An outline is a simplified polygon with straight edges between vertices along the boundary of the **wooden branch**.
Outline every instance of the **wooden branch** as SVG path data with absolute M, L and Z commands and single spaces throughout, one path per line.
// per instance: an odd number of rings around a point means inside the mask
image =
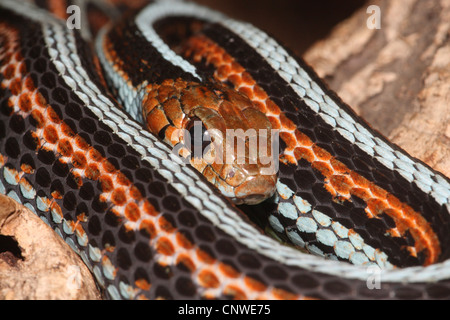
M 384 0 L 370 1 L 370 4 L 380 7 L 381 29 L 369 29 L 366 21 L 374 16 L 365 12 L 369 4 L 357 11 L 353 16 L 336 27 L 329 37 L 316 44 L 306 52 L 304 58 L 319 74 L 339 96 L 374 127 L 413 156 L 418 158 L 450 177 L 450 0 L 429 1 L 411 0 L 394 1 Z
M 48 299 L 52 300 L 61 299 L 101 299 L 92 275 L 89 270 L 77 254 L 47 225 L 38 217 L 28 209 L 6 196 L 0 194 L 0 254 L 0 300 Z

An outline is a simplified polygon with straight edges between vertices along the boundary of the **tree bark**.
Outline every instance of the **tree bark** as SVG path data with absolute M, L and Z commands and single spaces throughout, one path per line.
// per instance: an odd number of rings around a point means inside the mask
M 423 1 L 417 0 L 390 1 L 386 0 L 376 0 L 369 3 L 380 7 L 380 29 L 370 29 L 367 25 L 368 19 L 374 18 L 373 13 L 367 13 L 368 4 L 355 13 L 352 17 L 338 25 L 327 38 L 317 43 L 305 53 L 304 58 L 328 84 L 334 91 L 372 126 L 415 157 L 420 159 L 438 171 L 450 177 L 450 6 L 450 0 Z
M 8 197 L 0 194 L 0 300 L 54 300 L 58 299 L 69 300 L 101 299 L 101 297 L 91 273 L 77 254 L 47 225 L 31 211 Z

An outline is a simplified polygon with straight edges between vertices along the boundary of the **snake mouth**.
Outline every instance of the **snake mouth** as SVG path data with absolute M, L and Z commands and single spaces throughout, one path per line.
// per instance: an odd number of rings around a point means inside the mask
M 235 189 L 235 196 L 233 202 L 236 204 L 240 204 L 255 205 L 260 203 L 269 198 L 274 194 L 276 187 L 277 175 L 262 175 L 260 176 L 252 177 L 243 183 Z

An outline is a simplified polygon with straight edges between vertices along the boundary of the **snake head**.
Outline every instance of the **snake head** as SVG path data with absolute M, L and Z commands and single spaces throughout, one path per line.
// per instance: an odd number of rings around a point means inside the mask
M 219 83 L 200 84 L 196 83 L 187 83 L 181 80 L 165 81 L 147 96 L 153 97 L 144 101 L 144 117 L 150 130 L 174 147 L 182 144 L 184 149 L 177 149 L 179 153 L 188 158 L 191 164 L 200 172 L 227 197 L 237 204 L 257 204 L 272 196 L 275 190 L 277 175 L 276 171 L 278 158 L 274 151 L 278 151 L 274 142 L 274 136 L 271 124 L 267 117 L 244 95 Z

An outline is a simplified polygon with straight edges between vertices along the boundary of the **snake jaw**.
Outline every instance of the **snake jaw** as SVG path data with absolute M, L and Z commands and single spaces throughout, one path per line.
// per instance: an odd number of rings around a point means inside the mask
M 251 205 L 255 205 L 260 203 L 269 198 L 273 195 L 276 189 L 276 175 L 268 175 L 266 176 L 262 175 L 252 177 L 235 189 L 235 194 L 237 199 L 242 201 L 243 204 Z M 251 194 L 246 190 L 252 190 Z
M 143 116 L 150 131 L 156 134 L 166 142 L 174 147 L 178 142 L 182 142 L 190 153 L 191 165 L 200 172 L 226 196 L 231 198 L 236 203 L 256 204 L 268 198 L 275 192 L 276 178 L 276 173 L 267 170 L 276 160 L 272 152 L 271 124 L 266 115 L 259 110 L 247 96 L 220 83 L 210 83 L 206 85 L 193 82 L 187 82 L 180 79 L 163 81 L 160 85 L 147 85 L 147 95 L 143 101 Z

